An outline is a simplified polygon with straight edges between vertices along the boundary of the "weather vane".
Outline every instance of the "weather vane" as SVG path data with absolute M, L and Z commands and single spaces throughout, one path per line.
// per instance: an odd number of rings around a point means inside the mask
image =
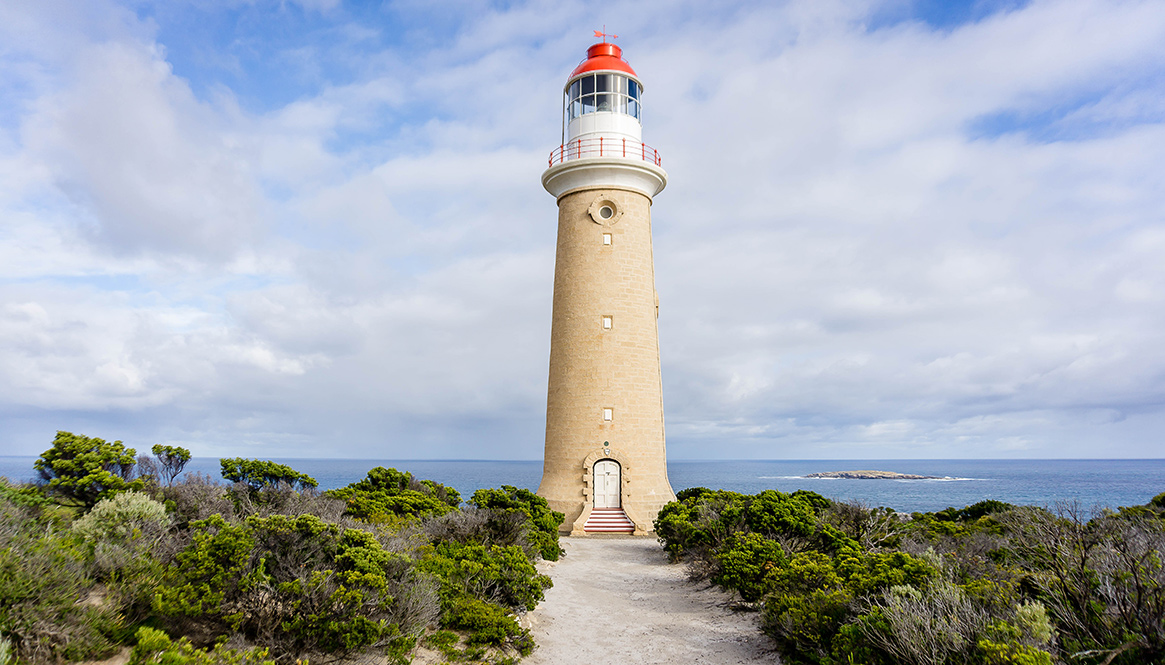
M 612 39 L 617 39 L 619 35 L 611 34 L 607 34 L 605 31 L 606 28 L 604 24 L 602 31 L 594 31 L 594 37 L 598 38 L 602 38 L 604 43 L 606 43 L 608 36 Z

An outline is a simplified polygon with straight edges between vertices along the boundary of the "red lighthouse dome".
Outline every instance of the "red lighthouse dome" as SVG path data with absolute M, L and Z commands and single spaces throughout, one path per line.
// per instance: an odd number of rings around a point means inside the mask
M 599 71 L 618 71 L 626 73 L 633 77 L 639 78 L 627 62 L 622 59 L 620 47 L 612 43 L 603 42 L 592 45 L 587 51 L 587 59 L 580 64 L 571 74 L 569 78 L 573 78 L 586 72 Z

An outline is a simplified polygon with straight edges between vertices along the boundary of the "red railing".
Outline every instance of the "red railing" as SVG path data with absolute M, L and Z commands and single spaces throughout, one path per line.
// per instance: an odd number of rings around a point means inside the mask
M 639 141 L 626 139 L 599 137 L 600 138 L 577 139 L 562 145 L 551 153 L 548 162 L 548 166 L 571 160 L 592 157 L 620 157 L 632 159 L 638 159 L 662 166 L 661 158 L 657 150 Z

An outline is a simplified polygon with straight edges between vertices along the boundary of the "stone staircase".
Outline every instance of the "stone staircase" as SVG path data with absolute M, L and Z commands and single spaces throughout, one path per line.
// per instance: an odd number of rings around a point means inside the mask
M 621 508 L 593 508 L 584 526 L 584 531 L 588 533 L 615 533 L 632 534 L 635 527 L 634 523 L 629 519 Z

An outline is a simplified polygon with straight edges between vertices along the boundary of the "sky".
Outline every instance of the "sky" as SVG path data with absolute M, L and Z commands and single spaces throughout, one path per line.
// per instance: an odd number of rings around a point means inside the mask
M 539 178 L 561 136 L 561 85 L 605 25 L 645 84 L 644 141 L 659 150 L 670 180 L 652 210 L 667 442 L 671 459 L 1160 458 L 1165 446 L 1165 3 L 1110 0 L 935 2 L 885 0 L 756 2 L 531 0 L 527 2 L 288 0 L 5 0 L 0 3 L 0 455 L 37 455 L 64 429 L 145 449 L 156 443 L 186 446 L 197 456 L 389 459 L 540 459 L 543 449 L 557 210 Z

